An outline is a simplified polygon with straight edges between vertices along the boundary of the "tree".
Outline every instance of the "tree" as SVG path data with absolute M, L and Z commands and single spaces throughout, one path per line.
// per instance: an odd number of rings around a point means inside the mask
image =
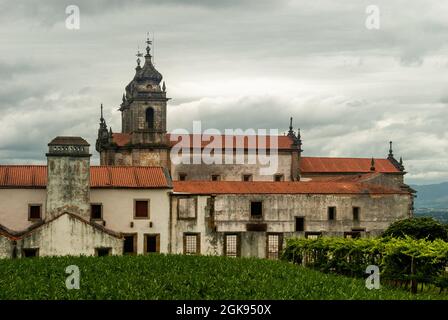
M 430 217 L 419 217 L 417 218 L 412 218 L 400 220 L 393 223 L 386 229 L 382 236 L 385 237 L 403 238 L 407 235 L 416 239 L 426 239 L 432 241 L 436 239 L 440 239 L 448 242 L 448 230 L 447 226 L 442 224 L 434 219 Z

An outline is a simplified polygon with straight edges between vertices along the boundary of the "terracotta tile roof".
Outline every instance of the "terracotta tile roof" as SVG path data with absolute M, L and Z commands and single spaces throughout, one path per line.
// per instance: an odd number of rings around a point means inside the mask
M 167 173 L 162 167 L 132 167 L 110 166 L 91 166 L 90 184 L 92 188 L 171 188 L 171 183 Z M 0 168 L 0 188 L 45 188 L 47 183 L 47 167 L 35 165 L 2 165 Z
M 131 134 L 121 133 L 113 133 L 113 141 L 119 146 L 124 146 L 131 142 Z M 290 150 L 292 142 L 291 138 L 287 136 L 278 136 L 277 144 L 279 150 Z M 201 149 L 208 145 L 211 141 L 211 136 L 203 135 L 202 139 L 206 141 L 201 141 L 201 135 L 196 135 L 201 145 Z M 171 147 L 178 143 L 180 140 L 180 138 L 175 141 L 170 141 L 171 134 L 167 133 L 167 139 Z M 241 137 L 243 136 L 230 136 L 232 139 L 234 149 L 237 145 L 237 138 Z M 223 149 L 226 145 L 226 136 L 222 135 L 220 136 Z M 244 137 L 244 148 L 247 149 L 248 147 L 249 141 L 248 137 Z M 271 136 L 266 136 L 266 141 L 264 142 L 269 148 Z M 193 146 L 193 136 L 195 136 L 191 134 L 187 136 L 190 140 L 190 146 Z M 258 138 L 261 136 L 254 136 L 257 146 L 259 142 Z M 264 141 L 260 140 L 260 144 Z
M 286 136 L 262 136 L 258 135 L 252 136 L 230 136 L 220 135 L 221 145 L 225 148 L 226 144 L 226 140 L 232 139 L 232 144 L 233 148 L 236 148 L 238 143 L 242 140 L 244 149 L 249 149 L 249 143 L 253 138 L 258 149 L 263 149 L 258 147 L 258 144 L 263 144 L 268 150 L 270 147 L 272 137 L 273 138 L 277 138 L 277 145 L 279 150 L 288 150 L 292 148 L 292 141 L 290 137 Z M 194 147 L 193 146 L 193 139 L 197 137 L 197 141 L 201 144 L 201 148 L 206 147 L 213 140 L 212 136 L 208 135 L 202 135 L 202 142 L 201 139 L 201 135 L 193 135 L 191 134 L 187 136 L 190 140 L 190 146 Z M 171 134 L 167 134 L 167 138 L 171 146 L 173 146 L 179 142 L 180 138 L 174 141 L 170 141 Z M 260 137 L 266 138 L 264 140 L 260 139 Z
M 363 183 L 345 182 L 269 182 L 261 181 L 245 182 L 239 181 L 235 182 L 229 181 L 173 181 L 174 192 L 179 193 L 204 194 L 407 194 L 409 193 L 401 190 L 385 188 L 377 185 Z
M 367 173 L 371 172 L 371 158 L 342 158 L 320 157 L 302 157 L 300 163 L 300 168 L 302 173 Z M 400 173 L 401 171 L 396 168 L 388 159 L 374 159 L 376 172 L 385 173 Z

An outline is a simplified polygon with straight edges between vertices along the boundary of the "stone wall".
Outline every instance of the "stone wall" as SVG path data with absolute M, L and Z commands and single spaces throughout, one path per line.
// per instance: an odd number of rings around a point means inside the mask
M 324 235 L 337 236 L 343 236 L 345 232 L 351 232 L 355 230 L 363 230 L 362 236 L 376 236 L 386 229 L 392 221 L 410 217 L 411 195 L 309 195 L 305 194 L 291 195 L 258 195 L 238 195 L 190 196 L 197 198 L 196 219 L 179 219 L 177 212 L 177 202 L 179 197 L 185 197 L 185 195 L 174 195 L 171 200 L 173 225 L 172 236 L 172 253 L 183 253 L 183 235 L 187 232 L 199 233 L 201 237 L 201 254 L 223 255 L 223 243 L 225 234 L 237 234 L 241 237 L 241 256 L 257 256 L 263 259 L 266 255 L 266 248 L 267 234 L 271 233 L 282 235 L 284 239 L 291 236 L 304 237 L 306 232 L 320 232 Z M 263 211 L 262 218 L 251 218 L 250 211 L 250 201 L 262 201 Z M 304 217 L 305 225 L 304 231 L 295 232 L 295 217 Z M 336 218 L 333 222 L 328 220 L 328 207 L 336 207 Z M 359 221 L 353 221 L 353 207 L 360 207 Z M 248 224 L 259 226 L 261 231 L 247 231 Z

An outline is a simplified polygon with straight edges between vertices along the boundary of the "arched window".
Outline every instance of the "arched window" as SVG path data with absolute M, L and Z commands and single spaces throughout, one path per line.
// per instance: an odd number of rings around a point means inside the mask
M 146 109 L 146 120 L 147 126 L 149 129 L 153 129 L 154 127 L 154 112 L 153 108 L 150 107 Z

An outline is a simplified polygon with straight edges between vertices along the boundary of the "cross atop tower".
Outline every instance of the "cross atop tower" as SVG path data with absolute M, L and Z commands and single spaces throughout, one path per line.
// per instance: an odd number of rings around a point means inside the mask
M 149 32 L 147 32 L 147 38 L 146 42 L 147 46 L 146 49 L 147 53 L 145 57 L 150 57 L 150 45 L 152 45 L 152 42 L 149 38 Z

